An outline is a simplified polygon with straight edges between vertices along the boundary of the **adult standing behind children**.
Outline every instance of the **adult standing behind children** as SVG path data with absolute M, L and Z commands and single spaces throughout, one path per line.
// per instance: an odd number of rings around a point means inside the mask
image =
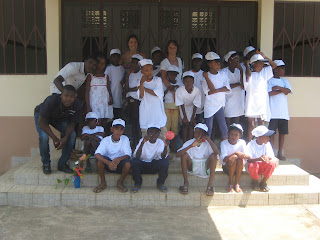
M 76 135 L 74 129 L 76 124 L 80 122 L 81 116 L 81 111 L 82 107 L 80 101 L 76 97 L 76 89 L 70 85 L 62 86 L 62 94 L 54 94 L 46 98 L 43 103 L 42 103 L 35 108 L 34 113 L 35 124 L 39 135 L 39 144 L 41 159 L 43 166 L 43 171 L 46 175 L 51 173 L 51 166 L 49 142 L 49 137 L 52 138 L 55 148 L 58 150 L 62 149 L 62 154 L 58 163 L 58 170 L 68 173 L 72 173 L 72 171 L 67 164 L 68 161 L 75 143 Z M 64 135 L 60 139 L 54 134 L 49 125 L 50 125 Z

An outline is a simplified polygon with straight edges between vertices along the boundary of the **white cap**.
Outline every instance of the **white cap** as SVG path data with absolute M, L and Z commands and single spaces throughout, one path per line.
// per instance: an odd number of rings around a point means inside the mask
M 119 118 L 120 119 L 115 119 L 112 123 L 112 127 L 116 125 L 120 125 L 124 127 L 125 127 L 125 121 Z
M 132 55 L 131 59 L 138 59 L 139 61 L 143 59 L 143 57 L 139 54 L 136 54 Z
M 276 67 L 285 66 L 285 64 L 283 60 L 274 60 L 274 63 L 278 66 Z
M 210 61 L 211 60 L 217 60 L 215 61 L 220 60 L 221 60 L 220 56 L 214 52 L 209 52 L 205 55 L 205 59 Z
M 208 128 L 206 124 L 200 123 L 198 123 L 194 128 L 194 129 L 199 128 L 205 131 L 206 132 L 208 132 Z
M 227 62 L 229 61 L 229 59 L 232 55 L 238 53 L 235 51 L 229 51 L 224 57 L 224 61 Z
M 246 57 L 248 53 L 250 53 L 252 51 L 256 50 L 254 47 L 250 46 L 249 46 L 245 48 L 243 52 L 243 56 Z
M 160 130 L 161 129 L 159 125 L 160 124 L 154 123 L 150 123 L 149 125 L 148 123 L 147 129 L 152 128 L 156 128 Z
M 276 131 L 270 130 L 266 127 L 263 125 L 261 125 L 257 127 L 252 130 L 252 135 L 256 137 L 265 136 L 270 136 L 274 134 L 275 132 Z
M 173 72 L 177 72 L 179 75 L 179 67 L 178 67 L 174 65 L 170 64 L 167 70 L 168 73 L 168 71 Z
M 94 112 L 88 112 L 86 115 L 85 119 L 99 119 L 98 114 Z
M 158 51 L 161 51 L 160 47 L 156 46 L 151 50 L 151 56 L 154 52 Z
M 268 62 L 268 60 L 264 59 L 262 55 L 260 54 L 254 54 L 250 59 L 250 64 L 251 64 L 258 61 L 264 62 Z
M 194 73 L 191 71 L 187 71 L 183 73 L 182 78 L 184 78 L 188 76 L 190 76 L 194 78 Z
M 203 59 L 203 55 L 199 53 L 195 53 L 192 55 L 192 59 L 196 58 Z
M 139 61 L 140 66 L 142 67 L 146 65 L 153 65 L 153 63 L 151 59 L 143 59 Z
M 237 128 L 239 130 L 243 133 L 243 129 L 241 125 L 239 124 L 234 123 L 229 126 L 229 130 L 233 128 Z
M 112 49 L 110 52 L 110 56 L 114 54 L 118 54 L 121 55 L 121 51 L 118 49 Z

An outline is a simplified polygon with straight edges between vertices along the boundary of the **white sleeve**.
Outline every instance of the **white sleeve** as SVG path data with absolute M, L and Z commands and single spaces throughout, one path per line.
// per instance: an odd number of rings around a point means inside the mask
M 291 93 L 293 93 L 292 90 L 291 86 L 288 80 L 287 79 L 283 79 L 285 82 L 285 88 L 290 89 Z
M 124 155 L 127 155 L 131 157 L 132 153 L 131 147 L 130 146 L 130 142 L 128 137 L 125 137 L 124 143 L 123 145 L 123 149 L 122 149 L 124 153 Z
M 109 76 L 109 79 L 111 74 L 110 68 L 111 70 L 110 66 L 107 66 L 105 71 L 105 75 Z M 109 80 L 111 80 L 110 78 Z
M 153 89 L 154 93 L 156 94 L 158 98 L 163 99 L 164 95 L 163 84 L 161 78 L 157 77 L 153 77 L 156 79 L 154 79 L 156 82 L 155 89 Z
M 268 86 L 268 92 L 271 92 L 272 91 L 273 83 L 272 79 L 271 79 L 267 82 Z
M 80 70 L 79 65 L 76 65 L 76 64 L 72 62 L 73 63 L 69 63 L 62 68 L 58 73 L 57 76 L 61 75 L 64 79 L 65 80 L 71 76 L 78 74 Z
M 230 83 L 229 85 L 229 80 L 225 72 L 222 72 L 223 77 L 224 81 L 224 85 L 227 89 L 231 90 Z
M 210 90 L 208 86 L 205 78 L 203 76 L 202 83 L 202 87 L 205 95 L 208 95 L 208 93 Z
M 182 87 L 180 87 L 176 90 L 175 95 L 175 104 L 176 106 L 180 106 L 184 104 L 182 94 L 182 90 L 181 92 L 182 88 L 181 90 Z
M 176 151 L 178 152 L 184 149 L 190 145 L 192 145 L 192 144 L 195 139 L 191 139 L 187 141 L 186 141 L 181 148 Z
M 194 106 L 198 107 L 196 108 L 201 108 L 201 94 L 200 90 L 196 87 L 193 87 L 196 89 L 194 89 L 196 92 L 195 97 L 193 101 Z
M 271 66 L 268 66 L 262 69 L 262 74 L 265 81 L 267 81 L 273 77 L 273 70 Z
M 252 157 L 250 151 L 249 151 L 247 146 L 244 140 L 240 142 L 242 142 L 242 152 L 245 154 L 250 156 L 251 157 Z
M 82 128 L 82 132 L 81 135 L 88 133 L 87 130 L 87 126 L 85 126 Z
M 158 147 L 156 155 L 160 160 L 162 158 L 161 155 L 164 150 L 165 146 L 164 142 L 162 141 L 164 140 L 158 139 L 161 141 L 159 145 L 159 149 Z M 168 153 L 167 154 L 168 156 Z
M 256 158 L 258 156 L 255 156 L 255 151 L 252 145 L 254 144 L 252 144 L 254 140 L 251 140 L 247 145 L 247 149 L 249 154 L 252 158 Z
M 165 70 L 166 72 L 169 66 L 169 61 L 166 59 L 164 59 L 160 64 L 160 70 Z
M 265 155 L 272 158 L 273 160 L 275 157 L 274 152 L 270 143 L 269 141 L 266 145 L 266 151 Z
M 135 150 L 133 154 L 133 157 L 136 157 L 137 150 L 138 150 L 140 146 L 142 141 L 143 141 L 143 139 L 142 137 L 137 145 Z
M 106 138 L 102 139 L 98 147 L 95 152 L 95 154 L 99 154 L 103 156 L 107 156 L 108 154 L 107 148 L 108 146 L 107 142 L 108 140 L 109 139 Z
M 227 154 L 227 149 L 226 145 L 224 141 L 222 141 L 221 144 L 221 148 L 220 159 L 219 157 L 220 164 L 224 165 L 225 163 L 223 162 L 225 157 L 229 154 Z

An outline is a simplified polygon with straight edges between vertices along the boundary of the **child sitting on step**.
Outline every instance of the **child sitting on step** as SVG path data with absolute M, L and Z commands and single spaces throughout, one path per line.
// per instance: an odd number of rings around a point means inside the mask
M 271 145 L 269 141 L 269 137 L 274 134 L 274 131 L 269 129 L 262 125 L 261 125 L 252 130 L 252 135 L 257 138 L 250 141 L 247 145 L 248 150 L 252 158 L 247 160 L 246 168 L 250 175 L 252 179 L 252 187 L 255 191 L 259 186 L 260 191 L 266 192 L 270 191 L 267 185 L 267 181 L 271 176 L 276 166 L 275 158 L 273 150 Z M 264 176 L 261 182 L 258 183 L 259 178 L 259 174 L 261 174 Z
M 219 153 L 218 149 L 211 139 L 208 134 L 208 128 L 205 124 L 199 123 L 194 127 L 194 138 L 184 143 L 182 147 L 178 151 L 176 155 L 177 157 L 181 157 L 181 162 L 182 172 L 184 180 L 184 185 L 179 187 L 179 192 L 183 194 L 187 194 L 189 185 L 187 173 L 198 176 L 198 177 L 207 178 L 209 177 L 206 193 L 207 196 L 213 196 L 214 194 L 213 185 L 212 187 L 217 161 L 217 156 Z
M 117 182 L 117 186 L 120 192 L 126 192 L 129 190 L 122 184 L 129 171 L 131 167 L 130 161 L 129 160 L 132 153 L 129 138 L 124 135 L 125 125 L 125 121 L 121 119 L 115 119 L 112 123 L 111 131 L 112 135 L 105 137 L 101 142 L 95 153 L 95 156 L 98 161 L 97 164 L 99 177 L 100 175 L 101 182 L 98 186 L 93 189 L 93 192 L 98 193 L 102 191 L 107 187 L 107 183 L 105 177 L 105 170 L 108 172 L 121 174 L 120 178 Z
M 233 123 L 228 130 L 228 139 L 221 142 L 221 149 L 220 162 L 222 165 L 223 172 L 227 174 L 229 177 L 228 189 L 227 187 L 228 192 L 232 192 L 236 191 L 237 193 L 242 192 L 239 183 L 245 160 L 250 158 L 249 152 L 248 152 L 246 144 L 244 140 L 240 139 L 243 134 L 243 127 L 239 124 Z M 233 185 L 233 178 L 235 174 L 235 179 Z

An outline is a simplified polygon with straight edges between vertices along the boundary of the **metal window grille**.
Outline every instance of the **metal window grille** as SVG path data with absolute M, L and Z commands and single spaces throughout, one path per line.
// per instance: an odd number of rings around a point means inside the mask
M 125 29 L 129 29 L 130 28 L 135 29 L 139 28 L 140 22 L 140 11 L 138 10 L 122 10 L 120 14 L 121 16 L 121 24 L 120 22 L 121 28 Z
M 319 25 L 320 23 L 320 3 L 310 2 L 275 2 L 274 23 L 274 32 L 273 55 L 273 59 L 283 59 L 286 64 L 286 75 L 295 76 L 320 76 L 320 45 L 319 47 L 320 31 Z
M 82 12 L 81 17 L 82 27 L 85 28 L 100 28 L 100 15 L 101 15 L 100 11 L 96 10 L 89 10 L 83 9 Z M 107 12 L 105 9 L 102 13 L 103 28 L 106 28 L 107 26 Z
M 46 41 L 46 27 L 45 4 L 45 0 L 0 0 L 0 74 L 45 74 L 47 70 Z
M 179 11 L 161 11 L 161 21 L 162 29 L 167 29 L 165 30 L 171 29 L 175 30 L 179 29 L 180 21 L 180 15 Z
M 216 30 L 215 13 L 214 11 L 195 11 L 193 12 L 192 13 L 192 29 L 195 30 L 204 30 L 209 29 Z

